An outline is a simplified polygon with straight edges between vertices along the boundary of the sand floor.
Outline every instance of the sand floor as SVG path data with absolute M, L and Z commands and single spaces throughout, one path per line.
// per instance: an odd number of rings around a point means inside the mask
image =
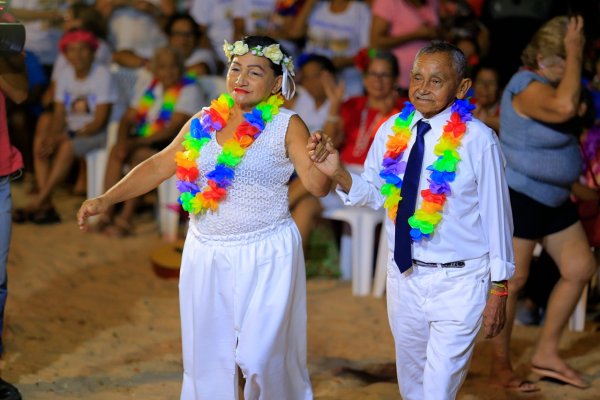
M 25 400 L 85 399 L 90 400 L 115 400 L 135 398 L 149 400 L 178 399 L 182 371 L 177 290 L 177 280 L 157 277 L 148 258 L 151 250 L 162 244 L 155 222 L 149 214 L 136 219 L 135 235 L 121 239 L 108 238 L 102 235 L 79 233 L 74 215 L 82 199 L 60 192 L 56 199 L 63 223 L 48 226 L 14 225 L 9 264 L 9 297 L 6 314 L 5 340 L 6 354 L 0 364 L 3 378 L 18 385 Z M 393 344 L 388 326 L 384 299 L 352 296 L 350 283 L 336 280 L 313 278 L 308 281 L 308 362 L 316 400 L 371 400 L 400 399 L 395 378 Z M 536 394 L 518 395 L 488 385 L 490 343 L 479 339 L 467 380 L 459 395 L 459 399 L 600 399 L 600 324 L 592 320 L 591 316 L 584 333 L 567 332 L 562 343 L 564 355 L 572 365 L 588 374 L 594 386 L 586 391 L 545 381 L 538 382 L 542 390 Z M 528 371 L 528 362 L 539 327 L 515 327 L 513 352 L 516 369 L 533 380 L 539 379 Z M 26 202 L 22 185 L 13 186 L 15 205 L 22 205 Z

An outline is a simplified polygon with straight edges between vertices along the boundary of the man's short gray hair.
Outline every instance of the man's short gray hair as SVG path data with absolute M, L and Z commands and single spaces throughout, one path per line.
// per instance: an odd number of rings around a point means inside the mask
M 467 61 L 463 52 L 456 46 L 450 43 L 442 41 L 433 41 L 428 45 L 420 49 L 415 58 L 415 62 L 421 55 L 428 54 L 445 53 L 449 55 L 452 61 L 452 65 L 456 73 L 459 82 L 466 77 L 467 69 Z

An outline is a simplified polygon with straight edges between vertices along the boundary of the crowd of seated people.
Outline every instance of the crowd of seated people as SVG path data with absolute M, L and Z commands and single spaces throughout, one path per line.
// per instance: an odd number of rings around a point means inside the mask
M 523 64 L 521 54 L 536 31 L 553 17 L 574 11 L 561 1 L 453 0 L 194 0 L 101 0 L 81 2 L 28 0 L 12 0 L 11 10 L 27 27 L 26 51 L 30 84 L 30 100 L 10 116 L 13 141 L 25 155 L 26 170 L 34 179 L 26 204 L 18 204 L 12 216 L 15 222 L 57 223 L 64 219 L 53 204 L 53 193 L 66 179 L 77 186 L 76 193 L 85 188 L 84 154 L 103 147 L 109 154 L 106 170 L 106 188 L 115 183 L 125 171 L 162 149 L 192 115 L 212 100 L 197 82 L 198 77 L 222 79 L 228 68 L 222 49 L 223 40 L 231 42 L 249 34 L 267 35 L 279 40 L 296 61 L 297 94 L 285 106 L 299 113 L 311 132 L 322 130 L 332 137 L 345 164 L 359 173 L 380 124 L 403 108 L 415 53 L 430 41 L 438 39 L 453 42 L 467 55 L 473 87 L 474 114 L 498 134 L 501 142 L 508 129 L 502 117 L 501 96 L 510 78 L 521 70 L 536 75 L 530 84 L 534 94 L 541 84 L 556 88 L 565 69 L 566 53 L 558 51 L 551 60 L 540 49 L 539 60 Z M 578 2 L 584 15 L 587 50 L 582 52 L 580 87 L 591 91 L 593 111 L 600 113 L 600 51 L 598 26 L 592 18 L 598 13 L 597 2 Z M 305 244 L 328 202 L 312 197 L 293 176 L 289 185 L 289 206 Z M 582 148 L 591 165 L 574 184 L 575 196 L 599 196 L 591 176 L 600 175 L 599 117 L 581 136 Z M 131 234 L 136 208 L 135 199 L 101 217 L 97 229 L 115 237 Z M 518 391 L 531 391 L 536 388 L 513 374 L 509 358 L 496 355 L 505 365 L 495 366 L 499 373 L 495 382 Z M 535 238 L 526 237 L 518 250 L 519 264 L 530 261 L 529 251 Z M 109 122 L 118 121 L 116 144 L 112 149 L 106 148 Z M 576 372 L 562 362 L 554 361 L 576 384 L 583 385 Z M 551 62 L 553 84 L 540 70 Z M 538 111 L 523 107 L 535 119 Z M 548 360 L 537 357 L 542 365 Z

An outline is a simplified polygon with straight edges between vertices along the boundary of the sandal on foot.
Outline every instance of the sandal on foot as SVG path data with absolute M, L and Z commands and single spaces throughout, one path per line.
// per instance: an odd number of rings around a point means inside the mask
M 567 384 L 582 389 L 586 389 L 590 387 L 590 384 L 580 377 L 570 377 L 564 374 L 563 372 L 549 368 L 532 365 L 531 371 L 539 375 L 543 378 L 548 378 L 563 384 Z
M 112 220 L 110 217 L 106 216 L 102 215 L 104 216 L 100 216 L 96 222 L 90 225 L 90 229 L 89 230 L 90 232 L 103 233 L 108 227 L 112 225 Z
M 511 380 L 507 383 L 500 386 L 504 389 L 512 392 L 523 393 L 530 393 L 540 391 L 540 389 L 534 382 L 524 379 L 516 378 Z
M 112 224 L 108 225 L 103 231 L 107 236 L 112 237 L 118 237 L 120 238 L 128 236 L 131 234 L 132 228 L 131 224 L 122 218 L 115 218 Z
M 52 224 L 61 222 L 60 216 L 54 207 L 51 208 L 34 212 L 31 221 L 36 224 Z
M 11 217 L 13 222 L 18 224 L 32 221 L 33 216 L 33 212 L 26 210 L 28 209 L 22 208 L 17 208 L 12 211 Z

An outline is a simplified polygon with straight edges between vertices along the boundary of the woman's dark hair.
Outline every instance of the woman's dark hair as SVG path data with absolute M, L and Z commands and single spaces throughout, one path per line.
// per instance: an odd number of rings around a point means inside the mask
M 394 77 L 398 77 L 400 73 L 399 65 L 397 59 L 394 54 L 388 51 L 382 50 L 377 50 L 374 55 L 370 60 L 369 65 L 375 60 L 382 60 L 388 63 L 390 66 Z
M 105 20 L 101 13 L 93 6 L 80 2 L 75 2 L 70 7 L 74 18 L 82 20 L 82 29 L 93 33 L 96 38 L 105 38 L 106 28 Z
M 175 23 L 181 20 L 185 20 L 189 22 L 192 27 L 192 33 L 196 42 L 201 38 L 201 33 L 198 25 L 191 15 L 185 13 L 176 13 L 171 16 L 167 21 L 165 27 L 165 33 L 169 36 L 173 35 L 172 34 L 173 27 Z
M 500 83 L 500 78 L 498 69 L 495 64 L 492 63 L 490 59 L 486 58 L 483 58 L 470 72 L 470 76 L 469 77 L 474 80 L 475 80 L 480 71 L 485 70 L 489 70 L 493 71 L 496 75 L 498 80 L 498 83 Z
M 336 71 L 335 65 L 333 63 L 329 58 L 322 55 L 314 54 L 305 54 L 300 57 L 298 63 L 298 67 L 301 68 L 307 64 L 311 63 L 315 63 L 319 65 L 321 69 L 329 72 L 335 75 Z
M 241 40 L 251 49 L 258 46 L 265 47 L 275 44 L 279 44 L 280 43 L 270 37 L 266 36 L 246 36 Z M 279 65 L 274 63 L 269 59 L 267 59 L 276 76 L 283 75 L 283 68 L 281 62 Z M 284 55 L 289 57 L 289 53 L 280 45 L 280 49 Z

